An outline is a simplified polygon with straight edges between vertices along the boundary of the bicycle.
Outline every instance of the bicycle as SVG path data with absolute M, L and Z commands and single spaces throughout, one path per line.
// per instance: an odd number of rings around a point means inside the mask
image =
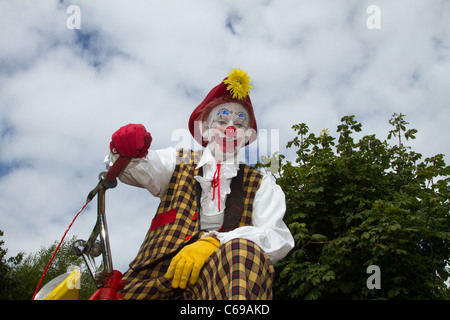
M 72 253 L 78 256 L 82 256 L 97 289 L 88 300 L 119 300 L 123 298 L 119 293 L 123 288 L 125 284 L 120 271 L 114 270 L 113 265 L 105 211 L 105 198 L 106 190 L 117 187 L 117 178 L 130 162 L 131 158 L 120 156 L 108 171 L 100 173 L 98 185 L 89 193 L 85 204 L 77 214 L 64 235 L 60 243 L 61 244 L 65 236 L 77 217 L 86 206 L 97 195 L 97 220 L 92 232 L 87 241 L 80 239 L 76 240 L 72 247 Z M 47 269 L 59 249 L 58 245 L 44 272 L 32 300 L 77 300 L 79 297 L 79 289 L 76 283 L 79 283 L 81 274 L 79 270 L 75 270 L 59 276 L 51 280 L 40 290 L 38 290 Z M 99 270 L 95 263 L 95 258 L 102 255 L 103 265 L 103 269 Z

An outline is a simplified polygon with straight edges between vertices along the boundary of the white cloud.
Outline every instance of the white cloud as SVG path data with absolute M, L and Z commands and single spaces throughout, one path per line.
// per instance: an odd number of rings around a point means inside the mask
M 367 30 L 367 8 L 373 1 L 318 1 L 310 2 L 294 0 L 254 1 L 106 1 L 54 1 L 36 2 L 21 0 L 0 3 L 0 154 L 0 227 L 5 233 L 5 240 L 11 256 L 20 250 L 34 252 L 60 238 L 87 195 L 97 182 L 97 174 L 104 169 L 102 161 L 108 150 L 111 134 L 126 123 L 143 123 L 154 137 L 153 148 L 162 148 L 178 143 L 170 140 L 174 130 L 185 130 L 191 112 L 232 67 L 246 68 L 253 81 L 252 96 L 259 128 L 280 130 L 280 153 L 287 153 L 283 146 L 295 135 L 290 126 L 304 121 L 316 134 L 327 127 L 333 135 L 341 117 L 352 114 L 363 124 L 363 134 L 376 134 L 384 140 L 389 129 L 388 120 L 394 112 L 406 114 L 410 127 L 420 129 L 416 140 L 410 143 L 414 150 L 428 156 L 441 152 L 450 155 L 448 119 L 450 50 L 449 36 L 450 6 L 448 2 L 410 1 L 376 1 L 381 10 L 381 30 Z M 118 188 L 107 192 L 107 209 L 114 260 L 122 272 L 137 251 L 159 201 L 145 191 L 119 184 Z M 89 205 L 70 232 L 86 239 L 94 225 L 95 203 Z M 70 30 L 66 28 L 67 8 L 72 3 L 81 8 L 81 30 Z

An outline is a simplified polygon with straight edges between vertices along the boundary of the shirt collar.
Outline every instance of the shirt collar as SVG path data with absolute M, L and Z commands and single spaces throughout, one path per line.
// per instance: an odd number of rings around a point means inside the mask
M 201 158 L 196 168 L 197 169 L 204 166 L 206 164 L 214 165 L 214 167 L 217 163 L 217 162 L 215 158 L 210 149 L 210 148 L 206 147 L 203 151 L 202 157 Z M 222 166 L 233 167 L 237 170 L 239 166 L 239 162 L 235 160 L 240 158 L 239 150 L 238 153 L 235 158 L 225 162 L 222 162 Z

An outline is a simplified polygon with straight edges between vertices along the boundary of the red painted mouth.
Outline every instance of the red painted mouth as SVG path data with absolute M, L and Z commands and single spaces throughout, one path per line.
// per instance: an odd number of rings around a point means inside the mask
M 216 143 L 220 146 L 221 151 L 224 153 L 233 153 L 237 150 L 236 149 L 240 144 L 242 140 L 242 138 L 235 139 L 221 138 L 217 135 L 216 134 L 215 139 Z
M 222 143 L 220 144 L 223 152 L 225 153 L 229 153 L 234 152 L 237 146 L 238 142 L 238 141 L 233 139 L 233 140 L 222 139 Z

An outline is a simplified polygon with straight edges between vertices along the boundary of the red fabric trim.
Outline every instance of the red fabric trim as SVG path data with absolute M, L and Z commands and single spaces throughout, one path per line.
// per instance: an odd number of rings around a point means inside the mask
M 173 223 L 175 220 L 177 211 L 175 210 L 177 209 L 173 209 L 166 212 L 163 212 L 153 219 L 150 227 L 150 231 L 156 229 L 165 225 L 169 223 Z

